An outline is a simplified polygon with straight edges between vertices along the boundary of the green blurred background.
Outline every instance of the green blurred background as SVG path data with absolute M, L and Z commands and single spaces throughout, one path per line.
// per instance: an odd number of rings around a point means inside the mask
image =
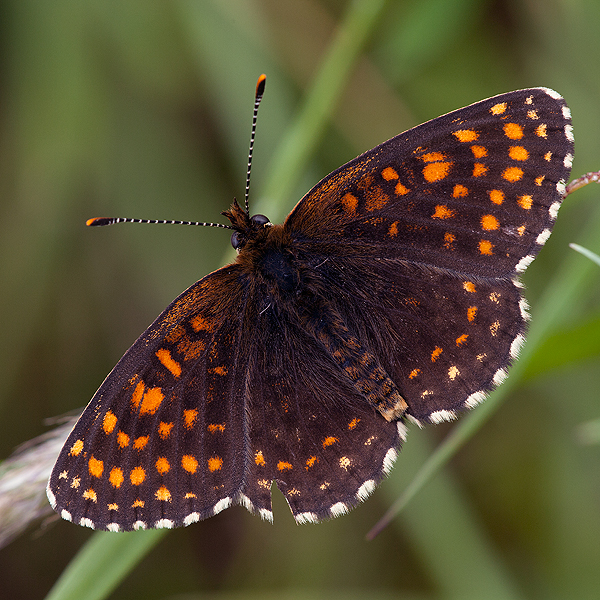
M 228 233 L 218 229 L 139 226 L 87 229 L 83 222 L 93 215 L 224 221 L 219 215 L 235 195 L 242 199 L 254 85 L 260 72 L 268 73 L 267 88 L 259 119 L 251 198 L 252 210 L 279 221 L 317 180 L 354 156 L 416 124 L 491 95 L 523 87 L 546 86 L 559 90 L 572 108 L 576 147 L 573 176 L 600 169 L 600 3 L 595 0 L 429 0 L 338 2 L 331 0 L 4 0 L 0 6 L 0 457 L 7 457 L 15 446 L 46 431 L 44 419 L 84 406 L 120 356 L 152 320 L 182 290 L 232 257 Z M 600 445 L 600 360 L 600 269 L 567 247 L 573 241 L 600 252 L 600 187 L 588 186 L 565 201 L 551 239 L 525 275 L 534 326 L 548 318 L 545 332 L 493 416 L 374 542 L 363 538 L 408 483 L 438 443 L 457 426 L 451 424 L 412 431 L 391 476 L 365 504 L 344 517 L 317 525 L 296 526 L 280 494 L 274 498 L 275 524 L 270 526 L 237 506 L 193 527 L 168 533 L 110 595 L 117 599 L 274 598 L 473 598 L 594 599 L 600 597 Z M 0 552 L 0 597 L 15 599 L 43 598 L 93 532 L 59 520 L 33 527 Z

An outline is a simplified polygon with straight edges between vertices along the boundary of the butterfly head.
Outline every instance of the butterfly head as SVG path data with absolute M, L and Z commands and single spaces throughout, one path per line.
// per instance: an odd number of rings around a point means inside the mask
M 231 237 L 231 243 L 234 249 L 239 253 L 248 242 L 262 236 L 260 235 L 273 225 L 266 216 L 261 214 L 257 214 L 250 217 L 249 213 L 240 207 L 235 198 L 230 209 L 221 213 L 229 219 L 231 223 L 231 228 L 235 230 Z

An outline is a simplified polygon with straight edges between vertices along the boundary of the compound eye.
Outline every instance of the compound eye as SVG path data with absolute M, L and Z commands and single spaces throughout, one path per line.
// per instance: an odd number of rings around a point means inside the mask
M 234 232 L 231 237 L 231 244 L 234 249 L 237 250 L 239 249 L 243 242 L 243 239 L 239 231 L 234 231 Z
M 266 225 L 270 223 L 269 218 L 264 215 L 260 214 L 255 215 L 251 217 L 251 222 L 257 225 Z

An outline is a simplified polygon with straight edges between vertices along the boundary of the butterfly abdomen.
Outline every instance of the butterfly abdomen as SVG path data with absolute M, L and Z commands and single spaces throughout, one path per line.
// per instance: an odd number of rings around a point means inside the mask
M 352 333 L 341 315 L 329 301 L 322 297 L 304 297 L 299 307 L 299 315 L 301 327 L 315 339 L 359 394 L 388 421 L 400 418 L 409 407 L 392 380 L 373 352 L 362 344 L 359 338 Z

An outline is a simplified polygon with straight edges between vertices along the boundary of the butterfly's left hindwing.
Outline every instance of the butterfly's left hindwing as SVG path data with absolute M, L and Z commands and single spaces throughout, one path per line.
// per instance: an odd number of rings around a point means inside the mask
M 128 351 L 105 380 L 75 426 L 58 458 L 48 485 L 48 494 L 56 509 L 64 518 L 90 527 L 123 530 L 160 526 L 169 527 L 185 524 L 210 516 L 239 500 L 247 467 L 247 418 L 245 396 L 248 360 L 243 354 L 241 322 L 247 298 L 247 289 L 236 265 L 216 271 L 193 285 L 170 305 Z
M 254 360 L 249 381 L 249 406 L 251 416 L 250 439 L 252 453 L 245 494 L 262 516 L 271 520 L 271 482 L 275 481 L 298 522 L 311 522 L 343 514 L 368 496 L 393 465 L 407 430 L 402 422 L 389 423 L 360 396 L 320 345 L 289 318 L 280 318 L 272 307 L 261 314 L 256 325 L 261 332 L 262 343 L 257 345 L 253 353 Z

